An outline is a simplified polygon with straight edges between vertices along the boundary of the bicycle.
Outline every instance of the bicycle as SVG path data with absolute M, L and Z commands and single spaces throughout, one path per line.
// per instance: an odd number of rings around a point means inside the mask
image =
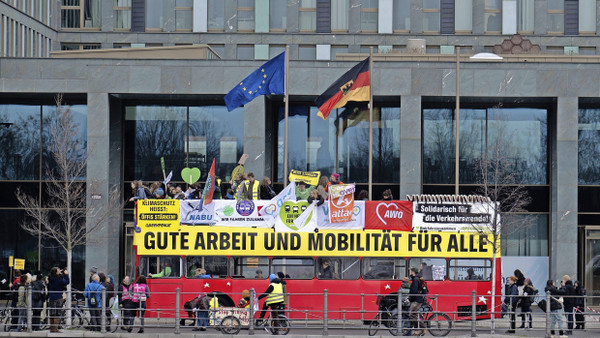
M 281 306 L 277 309 L 270 308 L 272 309 L 269 312 L 269 316 L 266 320 L 265 330 L 270 333 L 274 335 L 288 335 L 291 326 L 289 320 L 285 315 L 283 306 Z
M 422 304 L 419 310 L 418 321 L 418 327 L 413 329 L 414 333 L 420 336 L 425 334 L 426 330 L 433 336 L 439 337 L 448 335 L 452 328 L 452 320 L 447 314 L 440 312 L 433 312 L 433 308 L 430 302 Z M 426 297 L 433 302 L 437 301 L 438 296 Z
M 387 328 L 393 336 L 398 336 L 398 322 L 397 295 L 391 294 L 386 296 L 380 295 L 377 296 L 376 304 L 378 305 L 378 312 L 369 324 L 368 333 L 369 336 L 374 336 L 380 328 Z M 409 331 L 410 323 L 408 320 L 408 303 L 403 302 L 403 316 L 400 325 L 403 335 L 407 335 Z
M 12 316 L 13 308 L 9 306 L 6 307 L 0 310 L 0 315 L 2 316 L 1 323 L 3 324 L 3 328 L 4 332 L 6 332 L 10 331 L 13 325 L 11 322 L 12 322 Z

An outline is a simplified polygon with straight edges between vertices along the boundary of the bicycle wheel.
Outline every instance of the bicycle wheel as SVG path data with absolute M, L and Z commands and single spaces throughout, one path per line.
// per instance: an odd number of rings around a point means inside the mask
M 380 324 L 379 318 L 379 314 L 377 314 L 370 323 L 369 325 L 368 334 L 369 336 L 373 336 L 378 332 Z
M 111 314 L 110 318 L 109 316 L 107 316 L 106 323 L 106 328 L 107 332 L 116 332 L 119 326 L 119 319 L 114 317 Z
M 274 335 L 287 335 L 289 332 L 290 328 L 290 324 L 288 318 L 282 315 L 281 315 L 273 319 L 272 319 L 270 324 L 269 331 Z
M 223 319 L 220 325 L 222 333 L 231 335 L 238 334 L 241 328 L 241 326 L 240 322 L 237 317 L 232 316 L 228 316 L 224 318 Z
M 6 332 L 10 331 L 11 327 L 12 312 L 11 309 L 6 309 L 5 312 L 5 317 L 2 321 L 4 328 L 3 328 L 5 332 Z
M 443 313 L 434 313 L 429 316 L 427 322 L 427 327 L 431 335 L 439 337 L 440 336 L 445 336 L 449 334 L 452 328 L 452 320 L 447 314 Z

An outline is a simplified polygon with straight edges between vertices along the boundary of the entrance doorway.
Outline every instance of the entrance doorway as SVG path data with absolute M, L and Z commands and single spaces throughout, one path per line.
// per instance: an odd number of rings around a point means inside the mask
M 587 226 L 585 232 L 585 265 L 584 270 L 585 278 L 585 282 L 584 286 L 587 290 L 587 295 L 591 295 L 594 296 L 600 293 L 600 226 Z M 600 305 L 600 300 L 595 298 L 589 300 L 593 306 Z

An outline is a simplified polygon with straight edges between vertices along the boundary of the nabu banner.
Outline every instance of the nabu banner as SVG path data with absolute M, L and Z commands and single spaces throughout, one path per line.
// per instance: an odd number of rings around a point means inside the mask
M 298 232 L 276 232 L 271 229 L 248 229 L 217 227 L 187 227 L 177 231 L 146 231 L 134 234 L 134 243 L 137 247 L 137 255 L 222 255 L 233 256 L 246 255 L 250 252 L 257 256 L 355 256 L 363 254 L 374 257 L 464 257 L 481 258 L 492 257 L 492 234 L 423 232 L 396 232 L 383 230 Z

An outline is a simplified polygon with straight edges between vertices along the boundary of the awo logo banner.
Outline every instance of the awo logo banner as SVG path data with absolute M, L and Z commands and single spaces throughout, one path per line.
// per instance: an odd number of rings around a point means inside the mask
M 413 213 L 412 208 L 412 202 L 408 201 L 365 201 L 365 207 L 366 211 L 365 218 L 365 229 L 377 229 L 401 231 L 412 231 L 412 217 Z

